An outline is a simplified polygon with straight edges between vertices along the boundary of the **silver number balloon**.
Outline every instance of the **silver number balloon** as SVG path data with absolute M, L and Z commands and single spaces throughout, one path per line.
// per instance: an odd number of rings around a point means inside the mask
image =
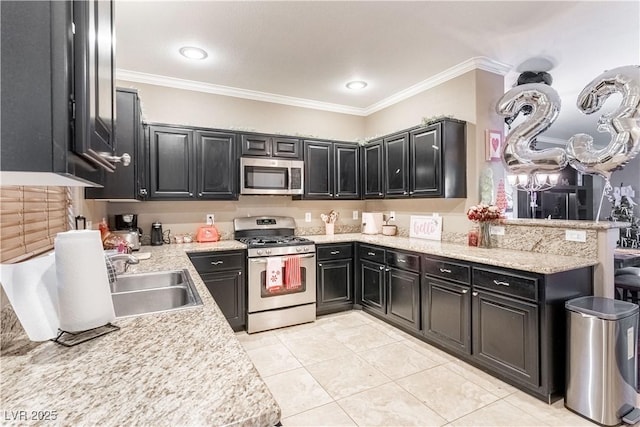
M 586 114 L 591 114 L 599 110 L 611 94 L 618 93 L 622 94 L 622 100 L 618 108 L 610 113 L 602 115 L 598 122 L 598 131 L 611 133 L 611 139 L 607 146 L 597 150 L 593 144 L 593 138 L 586 134 L 576 134 L 568 141 L 567 152 L 570 165 L 578 171 L 590 174 L 597 174 L 608 180 L 612 172 L 622 167 L 640 152 L 640 66 L 625 66 L 606 71 L 601 74 L 588 84 L 578 96 L 577 105 L 580 110 Z
M 525 121 L 514 127 L 508 135 L 502 150 L 502 159 L 507 169 L 514 174 L 532 174 L 536 172 L 552 173 L 562 170 L 567 164 L 567 157 L 564 148 L 553 148 L 537 150 L 531 148 L 532 142 L 535 137 L 547 130 L 556 119 L 559 113 L 561 104 L 560 99 L 556 91 L 549 86 L 541 83 L 530 83 L 514 87 L 504 94 L 498 102 L 496 108 L 497 113 L 503 116 L 514 117 L 526 106 L 530 106 L 532 111 Z

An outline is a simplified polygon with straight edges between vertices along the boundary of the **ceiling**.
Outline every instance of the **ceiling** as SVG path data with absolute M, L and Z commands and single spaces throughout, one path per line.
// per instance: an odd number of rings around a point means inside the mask
M 563 105 L 558 121 L 543 136 L 565 140 L 578 131 L 594 134 L 596 117 L 582 116 L 575 106 L 577 95 L 584 86 L 604 70 L 624 65 L 640 64 L 640 1 L 584 1 L 578 2 L 544 1 L 415 1 L 411 2 L 317 1 L 298 2 L 132 1 L 117 0 L 116 5 L 117 68 L 119 77 L 134 80 L 160 82 L 199 82 L 215 92 L 364 115 L 390 104 L 415 88 L 423 87 L 477 62 L 470 58 L 487 57 L 496 70 L 505 72 L 505 85 L 511 88 L 521 71 L 540 71 L 521 65 L 531 60 L 552 63 L 553 87 L 559 92 Z M 187 60 L 178 54 L 178 49 L 186 45 L 200 46 L 210 54 L 204 61 Z M 360 92 L 345 89 L 345 82 L 365 79 L 370 85 Z M 612 99 L 605 106 L 610 109 L 617 100 Z

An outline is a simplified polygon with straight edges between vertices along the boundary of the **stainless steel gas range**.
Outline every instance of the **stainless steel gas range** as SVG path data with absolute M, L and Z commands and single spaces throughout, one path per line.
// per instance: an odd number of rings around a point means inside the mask
M 252 333 L 314 321 L 316 317 L 316 274 L 315 243 L 305 238 L 295 236 L 295 220 L 290 217 L 261 217 L 243 217 L 234 219 L 235 238 L 248 246 L 248 299 L 247 332 Z M 295 278 L 288 283 L 284 282 L 275 287 L 270 280 L 280 272 L 280 279 L 291 277 Z

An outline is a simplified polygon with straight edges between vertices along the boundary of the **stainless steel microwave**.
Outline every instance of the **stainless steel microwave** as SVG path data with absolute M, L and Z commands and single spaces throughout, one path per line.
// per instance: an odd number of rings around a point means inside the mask
M 240 170 L 241 174 L 240 181 L 241 194 L 250 195 L 299 195 L 303 194 L 304 167 L 304 162 L 299 160 L 288 160 L 268 158 L 248 158 L 242 157 L 240 163 Z

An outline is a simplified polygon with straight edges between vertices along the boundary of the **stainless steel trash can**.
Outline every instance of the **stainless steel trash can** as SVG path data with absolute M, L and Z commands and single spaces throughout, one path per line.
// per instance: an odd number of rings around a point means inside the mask
M 598 297 L 582 297 L 567 301 L 565 305 L 568 317 L 566 384 L 565 407 L 601 425 L 612 426 L 620 424 L 622 418 L 636 406 L 637 367 L 638 305 L 627 302 Z

